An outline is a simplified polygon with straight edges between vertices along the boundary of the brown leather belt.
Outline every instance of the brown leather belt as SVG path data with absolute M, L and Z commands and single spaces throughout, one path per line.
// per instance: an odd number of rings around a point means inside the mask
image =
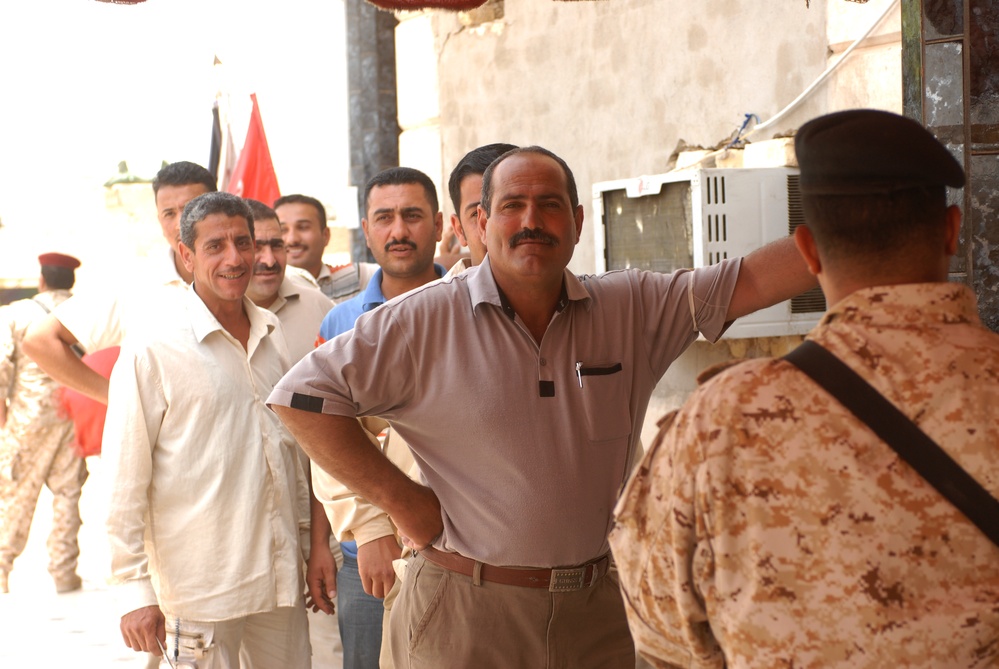
M 575 568 L 531 569 L 518 569 L 501 567 L 480 563 L 456 553 L 440 551 L 432 547 L 428 547 L 418 552 L 427 560 L 446 569 L 475 579 L 477 571 L 479 580 L 498 584 L 547 589 L 551 592 L 570 592 L 593 586 L 609 569 L 610 560 L 609 553 Z

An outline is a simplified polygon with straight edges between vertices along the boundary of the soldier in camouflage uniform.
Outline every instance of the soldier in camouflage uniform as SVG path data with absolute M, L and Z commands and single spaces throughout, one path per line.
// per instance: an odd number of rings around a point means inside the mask
M 657 440 L 623 492 L 611 541 L 620 569 L 629 620 L 639 650 L 658 667 L 999 667 L 999 548 L 846 409 L 791 364 L 782 360 L 757 360 L 734 365 L 701 386 L 677 415 L 664 418 Z M 965 285 L 947 282 L 949 258 L 956 252 L 961 211 L 946 205 L 944 186 L 962 186 L 964 172 L 943 146 L 917 123 L 886 112 L 862 110 L 826 115 L 803 126 L 796 139 L 807 225 L 795 232 L 798 246 L 833 306 L 808 337 L 830 350 L 886 397 L 996 497 L 999 490 L 999 336 L 981 326 L 973 293 Z
M 51 253 L 39 256 L 42 272 L 38 295 L 0 308 L 0 592 L 8 592 L 8 576 L 14 561 L 24 550 L 41 486 L 46 485 L 54 496 L 52 529 L 47 544 L 50 560 L 49 568 L 58 592 L 67 592 L 81 588 L 81 580 L 76 572 L 79 549 L 77 540 L 80 526 L 79 499 L 88 473 L 83 459 L 77 456 L 72 447 L 73 429 L 71 421 L 59 415 L 58 385 L 21 351 L 21 343 L 28 325 L 45 315 L 70 295 L 79 261 L 67 255 Z

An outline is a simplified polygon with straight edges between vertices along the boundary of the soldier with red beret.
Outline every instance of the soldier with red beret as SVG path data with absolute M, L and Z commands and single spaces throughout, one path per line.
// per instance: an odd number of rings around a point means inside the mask
M 38 257 L 41 268 L 38 295 L 0 308 L 0 593 L 8 592 L 8 577 L 14 561 L 24 550 L 39 493 L 44 483 L 52 493 L 54 514 L 51 533 L 47 544 L 50 558 L 49 569 L 59 593 L 77 590 L 83 585 L 76 571 L 79 552 L 78 535 L 81 523 L 79 505 L 82 488 L 88 474 L 84 460 L 76 455 L 72 447 L 73 429 L 72 422 L 60 415 L 58 396 L 59 386 L 22 352 L 23 335 L 32 322 L 43 317 L 69 297 L 80 261 L 71 256 L 58 253 L 45 253 Z

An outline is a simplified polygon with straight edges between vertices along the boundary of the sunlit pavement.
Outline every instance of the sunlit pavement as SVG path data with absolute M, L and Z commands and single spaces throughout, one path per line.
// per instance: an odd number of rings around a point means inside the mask
M 84 524 L 80 534 L 81 554 L 78 572 L 83 580 L 83 589 L 58 596 L 46 568 L 48 561 L 45 545 L 51 523 L 51 495 L 44 488 L 38 503 L 27 548 L 15 563 L 9 580 L 10 594 L 0 596 L 0 664 L 3 669 L 38 668 L 42 669 L 124 667 L 147 667 L 146 655 L 136 653 L 125 646 L 117 629 L 121 611 L 117 610 L 105 578 L 109 564 L 107 543 L 104 536 L 100 489 L 103 483 L 100 458 L 88 458 L 90 477 L 84 488 L 81 507 Z M 319 614 L 310 614 L 314 657 L 313 665 L 316 669 L 341 668 L 335 619 Z

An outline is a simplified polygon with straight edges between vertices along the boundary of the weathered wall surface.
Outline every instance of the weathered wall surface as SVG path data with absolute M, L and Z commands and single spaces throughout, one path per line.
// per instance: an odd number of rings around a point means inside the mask
M 468 149 L 493 141 L 541 144 L 564 156 L 576 174 L 582 198 L 588 199 L 591 183 L 666 171 L 669 156 L 682 138 L 689 144 L 714 145 L 736 130 L 747 112 L 766 120 L 803 91 L 828 65 L 830 49 L 857 36 L 889 3 L 876 1 L 863 5 L 836 0 L 805 2 L 733 3 L 723 0 L 690 3 L 679 0 L 621 0 L 575 3 L 506 0 L 504 18 L 475 27 L 462 26 L 459 14 L 431 14 L 436 39 L 443 173 Z M 901 110 L 897 10 L 877 32 L 890 44 L 856 51 L 849 63 L 773 129 L 780 133 L 830 109 L 866 105 Z M 587 225 L 572 266 L 577 271 L 592 271 L 592 225 Z
M 588 220 L 570 268 L 579 273 L 594 272 L 592 183 L 667 171 L 669 159 L 680 139 L 691 145 L 713 146 L 732 135 L 748 112 L 766 121 L 801 94 L 893 1 L 873 0 L 865 5 L 837 0 L 788 0 L 739 4 L 724 0 L 612 0 L 605 2 L 540 2 L 536 0 L 505 0 L 501 19 L 468 26 L 470 16 L 441 12 L 404 16 L 396 33 L 400 86 L 401 163 L 421 167 L 443 186 L 451 167 L 466 151 L 489 142 L 544 145 L 565 158 L 574 171 Z M 759 141 L 794 129 L 810 118 L 833 110 L 863 106 L 902 111 L 899 10 L 895 6 L 866 42 L 797 108 L 754 139 Z M 738 340 L 717 345 L 697 342 L 675 363 L 658 387 L 646 419 L 645 440 L 654 434 L 654 422 L 665 411 L 679 405 L 695 385 L 696 374 L 707 366 L 737 357 L 783 354 L 801 340 L 799 336 L 754 340 Z M 439 167 L 426 146 L 440 137 Z M 438 92 L 437 104 L 426 98 Z M 433 50 L 425 48 L 432 35 Z

